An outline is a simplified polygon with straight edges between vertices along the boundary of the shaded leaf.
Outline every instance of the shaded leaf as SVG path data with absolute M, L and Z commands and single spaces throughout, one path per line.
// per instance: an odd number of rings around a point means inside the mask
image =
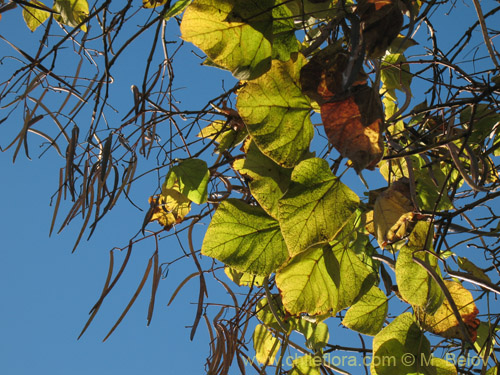
M 291 177 L 292 181 L 285 195 L 278 201 L 279 220 L 283 236 L 287 244 L 290 256 L 294 256 L 314 245 L 332 241 L 354 215 L 359 203 L 359 197 L 331 173 L 327 161 L 317 158 L 303 160 L 293 171 Z
M 387 315 L 388 309 L 388 302 L 384 293 L 377 286 L 373 286 L 368 292 L 361 297 L 359 301 L 352 305 L 346 313 L 342 323 L 346 327 L 358 332 L 369 335 L 376 335 L 381 330 Z
M 273 364 L 276 355 L 280 347 L 280 343 L 278 339 L 273 337 L 271 333 L 267 329 L 264 325 L 259 324 L 255 328 L 253 335 L 253 343 L 256 354 L 256 359 L 262 364 L 269 363 Z
M 477 278 L 484 281 L 491 282 L 491 280 L 488 276 L 482 269 L 478 267 L 468 259 L 464 257 L 458 257 L 457 262 L 459 267 L 463 270 L 468 272 Z
M 175 4 L 171 6 L 164 16 L 164 19 L 167 20 L 180 14 L 190 5 L 193 0 L 177 0 Z
M 285 243 L 281 234 L 278 222 L 267 215 L 264 210 L 259 207 L 251 206 L 241 201 L 234 199 L 228 199 L 220 204 L 212 219 L 205 236 L 201 251 L 203 255 L 212 257 L 230 266 L 238 271 L 258 275 L 267 276 L 276 270 L 286 260 L 288 255 Z
M 439 309 L 431 315 L 426 313 L 419 309 L 415 310 L 417 318 L 423 328 L 431 332 L 446 338 L 457 338 L 465 340 L 459 326 L 459 323 L 447 299 L 445 299 Z M 480 322 L 476 317 L 479 312 L 475 304 L 471 293 L 458 282 L 445 280 L 444 282 L 450 293 L 457 307 L 461 317 L 469 332 L 472 342 L 476 341 L 477 332 Z
M 249 185 L 252 195 L 266 212 L 271 216 L 278 219 L 278 201 L 283 195 L 289 186 L 291 170 L 283 168 L 264 155 L 263 155 L 254 142 L 246 142 L 245 149 L 246 157 L 243 159 L 237 159 L 233 164 L 233 168 L 245 176 L 250 180 Z
M 205 138 L 212 139 L 218 143 L 218 144 L 215 150 L 216 153 L 220 153 L 230 148 L 238 145 L 246 138 L 248 134 L 246 129 L 236 129 L 230 126 L 231 124 L 221 120 L 218 120 L 213 122 L 209 125 L 202 129 L 200 133 L 197 136 L 201 138 Z
M 381 68 L 380 77 L 383 84 L 383 89 L 391 91 L 396 89 L 401 91 L 403 86 L 409 91 L 412 79 L 408 64 L 403 64 L 407 61 L 403 54 L 388 54 L 383 57 Z
M 311 322 L 305 319 L 299 319 L 296 329 L 299 332 L 303 334 L 306 339 L 306 346 L 310 349 L 316 352 L 325 347 L 328 342 L 329 338 L 329 332 L 327 324 L 320 322 Z
M 50 15 L 50 13 L 46 11 L 36 8 L 27 6 L 23 6 L 23 17 L 28 27 L 31 31 L 35 31 Z M 28 3 L 46 7 L 41 1 L 32 0 Z
M 283 331 L 282 327 L 277 321 L 268 303 L 267 296 L 258 301 L 255 310 L 257 314 L 258 319 L 262 321 L 265 326 L 272 328 L 278 331 Z M 287 333 L 291 326 L 295 323 L 293 319 L 285 319 L 285 315 L 283 312 L 283 305 L 280 296 L 277 294 L 272 294 L 272 302 L 274 305 L 276 313 L 281 322 L 287 330 Z
M 383 122 L 384 116 L 380 99 L 373 89 L 364 85 L 355 88 L 352 95 L 345 99 L 327 102 L 321 106 L 321 116 L 329 141 L 343 157 L 349 158 L 353 163 L 355 169 L 358 173 L 365 168 L 373 170 L 382 157 L 384 148 L 382 135 L 384 128 Z
M 60 14 L 55 16 L 55 18 L 58 22 L 62 23 L 71 27 L 76 27 L 88 17 L 89 13 L 89 8 L 87 0 L 55 0 L 53 9 Z M 82 24 L 80 28 L 82 31 L 86 32 L 87 28 L 85 24 Z
M 201 204 L 207 202 L 207 188 L 210 175 L 205 161 L 198 159 L 187 159 L 182 161 L 177 165 L 171 168 L 162 187 L 162 191 L 170 189 L 174 186 L 178 186 L 179 192 L 196 204 Z
M 294 23 L 290 9 L 285 5 L 287 1 L 280 0 L 284 3 L 283 5 L 274 7 L 272 13 L 274 21 L 273 24 L 272 58 L 287 62 L 290 58 L 292 53 L 299 52 L 300 44 L 295 35 L 295 28 Z
M 305 58 L 300 54 L 294 54 L 288 62 L 282 62 L 278 60 L 273 60 L 271 69 L 267 73 L 256 79 L 249 82 L 239 91 L 237 104 L 238 112 L 247 126 L 248 131 L 252 138 L 263 153 L 277 163 L 285 167 L 293 167 L 308 149 L 313 135 L 313 128 L 310 118 L 311 105 L 309 99 L 303 95 L 298 81 L 301 67 L 305 64 Z
M 273 33 L 272 26 L 272 8 L 275 2 L 271 0 L 258 1 L 254 0 L 197 0 L 187 7 L 181 25 L 182 38 L 196 45 L 216 64 L 230 71 L 238 79 L 243 80 L 254 79 L 261 75 L 270 68 L 272 48 L 271 43 Z
M 167 2 L 172 1 L 170 0 L 143 0 L 143 7 L 146 8 L 153 8 L 167 4 Z

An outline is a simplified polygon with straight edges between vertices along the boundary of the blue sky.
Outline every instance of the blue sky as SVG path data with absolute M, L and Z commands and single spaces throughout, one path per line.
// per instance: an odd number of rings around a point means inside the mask
M 73 255 L 71 250 L 79 229 L 79 223 L 75 223 L 58 235 L 48 236 L 52 212 L 50 198 L 57 188 L 58 169 L 64 166 L 64 160 L 51 150 L 40 159 L 39 139 L 30 135 L 32 161 L 27 160 L 22 151 L 13 165 L 12 150 L 0 155 L 0 166 L 3 178 L 0 187 L 0 275 L 2 307 L 0 311 L 0 372 L 8 375 L 43 374 L 69 374 L 130 375 L 156 372 L 163 373 L 201 373 L 207 356 L 209 339 L 205 326 L 201 323 L 194 341 L 189 341 L 190 328 L 195 315 L 198 290 L 197 279 L 188 283 L 171 306 L 165 307 L 173 291 L 185 276 L 194 271 L 191 260 L 182 260 L 171 267 L 167 278 L 160 283 L 154 317 L 150 326 L 146 327 L 150 281 L 119 327 L 105 343 L 100 343 L 128 302 L 143 275 L 148 260 L 154 250 L 154 241 L 144 241 L 136 246 L 124 277 L 108 297 L 88 331 L 80 340 L 76 340 L 88 317 L 88 312 L 99 296 L 107 274 L 110 248 L 124 246 L 141 225 L 144 213 L 124 201 L 106 217 L 88 242 L 84 240 Z M 199 67 L 200 60 L 191 51 L 196 48 L 185 44 L 184 50 L 175 57 L 177 96 L 182 108 L 199 109 L 210 99 L 221 92 L 221 79 L 225 80 L 225 89 L 232 87 L 235 81 L 227 74 L 213 68 Z M 112 92 L 117 102 L 124 101 L 127 112 L 133 100 L 129 85 L 140 83 L 143 54 L 149 40 L 145 37 L 117 68 Z M 24 24 L 19 9 L 2 14 L 0 22 L 0 35 L 14 39 L 18 45 L 29 50 L 37 47 L 41 33 L 31 34 Z M 156 175 L 150 175 L 133 186 L 133 196 L 143 209 L 148 209 L 147 199 L 157 188 Z M 474 22 L 476 18 L 471 6 L 468 11 L 453 14 L 441 25 L 444 35 Z M 161 261 L 168 261 L 182 254 L 175 237 L 160 241 Z M 0 125 L 0 145 L 5 146 L 16 132 L 16 124 L 10 121 Z M 347 345 L 357 345 L 353 334 L 345 336 L 339 327 L 331 327 L 330 337 Z M 360 194 L 364 189 L 356 176 L 349 176 L 348 184 Z M 200 224 L 195 240 L 200 248 L 204 229 Z M 227 297 L 222 293 L 209 294 L 211 300 L 224 301 Z M 1 41 L 0 54 L 15 54 Z M 172 27 L 169 38 L 178 39 L 178 31 Z M 115 252 L 115 262 L 119 263 L 125 254 Z M 134 77 L 138 71 L 137 81 L 118 79 L 122 77 Z M 369 172 L 364 177 L 375 178 L 375 173 Z M 70 206 L 65 206 L 59 215 L 63 215 Z

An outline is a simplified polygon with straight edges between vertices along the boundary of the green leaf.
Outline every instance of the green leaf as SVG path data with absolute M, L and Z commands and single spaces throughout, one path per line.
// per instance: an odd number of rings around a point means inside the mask
M 274 218 L 278 219 L 278 200 L 282 197 L 289 185 L 291 171 L 280 166 L 264 155 L 263 155 L 253 141 L 246 145 L 246 158 L 236 160 L 233 164 L 233 168 L 242 174 L 248 177 L 250 190 L 252 195 L 266 212 Z
M 411 85 L 412 77 L 407 64 L 403 64 L 407 61 L 403 54 L 388 54 L 384 56 L 381 67 L 381 72 L 380 77 L 385 89 L 390 91 L 395 89 L 400 90 L 404 87 L 409 90 Z
M 431 255 L 427 252 L 419 251 L 425 249 L 432 252 L 431 242 L 432 238 L 432 224 L 426 222 L 420 221 L 415 226 L 410 236 L 408 244 L 401 249 L 396 262 L 396 279 L 402 298 L 411 304 L 420 307 L 426 312 L 431 314 L 437 310 L 442 304 L 444 297 L 442 290 L 423 267 L 413 261 L 413 256 L 424 261 L 440 275 L 440 272 L 436 257 Z
M 327 161 L 319 158 L 311 158 L 303 161 L 294 169 L 291 177 L 292 181 L 286 193 L 278 204 L 280 225 L 291 256 L 295 256 L 316 244 L 327 243 L 335 239 L 338 234 L 347 224 L 351 218 L 355 216 L 355 212 L 359 204 L 359 197 L 331 173 Z
M 339 266 L 338 272 L 341 276 L 338 285 L 338 300 L 336 310 L 339 311 L 350 306 L 354 303 L 371 288 L 375 281 L 375 277 L 370 265 L 365 264 L 359 256 L 348 246 L 340 244 L 333 247 L 333 252 Z
M 300 43 L 295 36 L 295 28 L 292 14 L 289 8 L 285 5 L 274 7 L 272 12 L 274 21 L 273 26 L 272 58 L 287 62 L 291 58 L 291 53 L 298 52 L 300 47 Z M 286 4 L 288 1 L 278 0 Z
M 473 120 L 472 125 L 472 132 L 468 139 L 469 144 L 482 144 L 486 138 L 498 131 L 495 127 L 500 121 L 500 114 L 490 108 L 485 104 L 478 104 L 473 113 L 471 105 L 464 109 L 460 114 L 460 122 L 467 125 L 464 126 L 469 129 L 471 125 L 471 120 Z M 498 133 L 495 139 L 498 140 Z M 474 112 L 474 117 L 471 116 Z
M 23 8 L 23 17 L 27 26 L 31 31 L 35 31 L 50 15 L 50 13 L 46 11 L 36 8 L 25 5 Z M 42 7 L 46 6 L 41 2 L 36 0 L 32 0 L 28 3 L 37 5 Z
M 267 329 L 264 325 L 259 324 L 255 328 L 253 335 L 253 343 L 256 354 L 256 359 L 262 364 L 273 364 L 276 355 L 280 347 L 280 343 L 278 339 L 273 337 L 271 333 Z
M 306 339 L 306 346 L 310 349 L 316 352 L 325 347 L 328 342 L 329 338 L 329 332 L 327 324 L 323 322 L 311 322 L 305 319 L 299 319 L 296 330 L 304 335 Z
M 491 280 L 487 274 L 480 268 L 475 265 L 475 264 L 465 257 L 458 257 L 457 262 L 459 267 L 463 270 L 468 272 L 477 278 L 484 281 L 491 282 Z
M 338 286 L 340 283 L 340 267 L 332 251 L 328 248 L 318 248 L 305 251 L 291 259 L 286 265 L 277 272 L 276 277 L 276 284 L 281 294 L 284 307 L 291 315 L 297 315 L 301 313 L 307 313 L 310 315 L 326 314 L 332 310 L 337 312 L 338 290 Z
M 246 286 L 250 287 L 254 285 L 257 286 L 262 286 L 264 282 L 265 278 L 264 276 L 253 275 L 248 273 L 238 271 L 228 266 L 226 266 L 224 270 L 226 275 L 236 284 L 240 286 Z
M 210 174 L 205 161 L 198 159 L 187 159 L 174 166 L 170 170 L 163 185 L 162 190 L 171 188 L 174 184 L 178 184 L 180 192 L 194 203 L 199 204 L 205 203 L 207 200 L 207 188 Z
M 217 259 L 239 271 L 257 275 L 267 276 L 276 270 L 288 257 L 286 246 L 283 239 L 278 222 L 267 215 L 264 210 L 259 207 L 249 205 L 236 199 L 228 199 L 220 204 L 213 217 L 205 236 L 202 247 L 202 254 Z
M 246 129 L 236 130 L 228 126 L 227 122 L 220 120 L 216 120 L 209 125 L 202 129 L 200 133 L 197 136 L 201 138 L 205 138 L 212 139 L 218 143 L 218 145 L 215 150 L 216 153 L 220 153 L 225 151 L 230 148 L 235 146 L 242 142 L 248 135 Z
M 190 5 L 193 0 L 177 0 L 175 4 L 171 6 L 164 16 L 164 19 L 167 20 L 180 14 Z
M 143 0 L 143 7 L 146 8 L 153 8 L 164 5 L 169 1 L 167 0 Z
M 252 138 L 263 153 L 277 163 L 285 167 L 293 167 L 301 158 L 308 148 L 314 132 L 310 117 L 311 105 L 309 99 L 303 95 L 299 84 L 300 70 L 306 61 L 302 54 L 293 54 L 291 59 L 285 63 L 278 60 L 273 60 L 271 69 L 264 75 L 247 83 L 238 93 L 237 107 L 240 115 L 245 123 Z
M 371 362 L 371 373 L 374 375 L 392 375 L 396 374 L 401 375 L 411 374 L 434 375 L 456 375 L 456 370 L 453 364 L 431 356 L 430 345 L 428 340 L 421 331 L 417 324 L 410 313 L 404 313 L 396 318 L 386 327 L 374 337 L 373 344 L 373 358 Z
M 89 13 L 89 8 L 87 0 L 55 0 L 53 9 L 60 14 L 55 16 L 55 18 L 58 22 L 62 23 L 71 27 L 76 27 L 88 17 Z M 87 28 L 85 24 L 82 24 L 80 28 L 82 31 L 86 32 Z
M 181 31 L 183 39 L 196 45 L 216 64 L 230 70 L 235 77 L 241 80 L 255 79 L 270 68 L 272 48 L 271 43 L 273 32 L 272 8 L 274 4 L 274 0 L 197 0 L 187 7 L 181 26 Z
M 483 358 L 489 357 L 493 351 L 495 346 L 497 345 L 497 341 L 495 338 L 495 331 L 499 330 L 498 328 L 494 329 L 492 324 L 488 322 L 481 322 L 477 330 L 477 338 L 474 343 L 474 347 L 479 356 Z M 488 352 L 485 351 L 488 347 Z
M 258 319 L 260 319 L 265 326 L 269 327 L 282 332 L 283 330 L 279 323 L 277 321 L 268 303 L 268 299 L 265 297 L 258 301 L 256 307 L 256 311 Z M 279 294 L 272 294 L 272 302 L 274 305 L 276 313 L 278 317 L 281 321 L 286 329 L 287 329 L 287 334 L 292 324 L 295 323 L 293 318 L 285 319 L 285 316 L 283 312 L 283 307 L 280 296 Z
M 381 330 L 387 315 L 388 309 L 388 303 L 387 298 L 383 292 L 377 286 L 373 286 L 370 290 L 359 299 L 346 313 L 342 323 L 346 327 L 358 332 L 369 335 L 376 335 Z
M 320 368 L 322 361 L 321 357 L 317 356 L 313 357 L 307 354 L 292 361 L 292 369 L 289 375 L 321 375 Z

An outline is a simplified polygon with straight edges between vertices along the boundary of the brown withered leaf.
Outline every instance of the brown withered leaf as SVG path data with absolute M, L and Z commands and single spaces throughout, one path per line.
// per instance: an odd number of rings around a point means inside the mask
M 373 170 L 382 157 L 384 148 L 382 136 L 383 128 L 383 111 L 379 96 L 367 84 L 355 88 L 352 95 L 344 99 L 324 103 L 321 107 L 321 115 L 327 136 L 330 142 L 342 156 L 350 159 L 355 169 L 358 173 L 365 168 Z
M 374 204 L 374 212 L 373 216 L 374 226 L 374 232 L 380 247 L 383 248 L 389 243 L 395 242 L 406 236 L 410 222 L 412 221 L 414 208 L 411 199 L 409 184 L 407 179 L 403 178 L 395 182 L 387 189 L 378 196 Z
M 368 58 L 374 58 L 383 56 L 385 52 L 394 39 L 399 35 L 403 24 L 403 15 L 397 0 L 358 0 L 357 13 L 360 18 L 362 31 L 362 35 L 366 50 L 366 54 Z
M 465 339 L 460 329 L 458 321 L 448 301 L 445 299 L 443 303 L 433 315 L 427 314 L 419 309 L 415 310 L 416 316 L 424 329 L 431 332 L 446 338 L 454 338 Z M 443 280 L 450 293 L 458 309 L 460 315 L 468 331 L 472 342 L 475 342 L 477 337 L 477 330 L 481 322 L 476 318 L 479 312 L 474 301 L 473 297 L 469 291 L 463 287 L 461 283 L 453 281 Z
M 190 212 L 191 201 L 177 190 L 173 188 L 171 189 L 164 189 L 161 195 L 149 197 L 149 204 L 154 203 L 154 209 L 150 221 L 156 221 L 167 230 L 171 229 L 174 225 L 183 221 L 185 216 Z
M 311 59 L 301 70 L 300 81 L 303 92 L 321 105 L 338 95 L 342 94 L 343 74 L 348 64 L 349 58 L 349 53 L 337 44 L 333 44 L 320 51 L 315 55 Z M 367 75 L 361 68 L 355 81 L 351 86 L 365 85 L 367 82 Z

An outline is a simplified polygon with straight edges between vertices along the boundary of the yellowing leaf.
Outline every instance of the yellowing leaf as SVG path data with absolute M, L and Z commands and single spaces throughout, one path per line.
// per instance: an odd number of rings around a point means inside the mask
M 193 0 L 177 0 L 175 4 L 171 6 L 164 16 L 164 19 L 167 20 L 180 14 L 189 6 L 192 1 Z
M 253 335 L 253 343 L 256 354 L 256 359 L 262 364 L 274 364 L 274 359 L 280 347 L 280 343 L 278 339 L 273 337 L 271 333 L 267 329 L 264 325 L 260 324 L 256 326 Z
M 248 274 L 249 273 L 240 272 L 228 266 L 227 265 L 224 269 L 226 275 L 235 283 L 240 286 L 262 286 L 264 281 L 265 277 L 256 275 Z
M 35 31 L 51 14 L 47 11 L 26 5 L 23 8 L 23 17 L 28 27 L 31 31 Z M 42 7 L 46 6 L 41 2 L 36 0 L 32 0 L 28 3 Z
M 169 230 L 175 225 L 183 221 L 185 216 L 189 213 L 191 202 L 175 188 L 170 189 L 166 189 L 158 196 L 149 198 L 150 203 L 154 202 L 155 206 L 152 217 L 151 217 L 150 221 L 156 221 L 166 229 Z
M 89 12 L 89 8 L 87 0 L 55 0 L 53 8 L 59 14 L 54 17 L 58 22 L 62 23 L 71 27 L 76 27 L 88 17 Z M 85 24 L 82 24 L 80 28 L 82 31 L 86 32 L 87 28 Z
M 429 331 L 447 338 L 458 338 L 464 340 L 466 339 L 460 329 L 458 321 L 447 299 L 446 298 L 437 311 L 433 314 L 427 314 L 419 309 L 415 310 L 417 318 L 425 329 Z M 444 282 L 450 293 L 457 307 L 461 317 L 468 330 L 472 341 L 476 341 L 477 331 L 480 321 L 476 318 L 478 311 L 471 293 L 458 282 L 445 280 Z
M 312 356 L 308 354 L 293 360 L 292 369 L 288 375 L 321 375 L 320 368 L 323 362 L 321 357 L 319 356 L 312 357 Z
M 202 129 L 200 133 L 197 136 L 201 138 L 205 138 L 212 139 L 218 143 L 218 146 L 216 148 L 216 153 L 222 152 L 241 143 L 248 135 L 246 129 L 242 129 L 231 126 L 231 120 L 228 124 L 226 121 L 218 120 L 213 122 L 209 125 Z
M 197 204 L 201 204 L 207 202 L 207 188 L 210 175 L 206 162 L 200 159 L 187 159 L 182 161 L 177 165 L 171 168 L 162 187 L 162 191 L 165 189 L 170 189 L 174 186 L 178 186 L 178 191 L 191 201 Z
M 272 12 L 274 1 L 270 0 L 197 0 L 187 7 L 181 26 L 182 38 L 196 45 L 217 65 L 232 72 L 235 77 L 241 80 L 255 79 L 270 68 L 272 48 L 271 43 L 273 32 L 272 27 L 273 23 Z
M 373 215 L 374 229 L 377 240 L 382 249 L 389 243 L 395 242 L 406 236 L 409 223 L 413 217 L 413 205 L 410 198 L 409 184 L 404 180 L 399 180 L 394 183 L 386 190 L 379 195 L 375 202 Z
M 491 282 L 491 280 L 482 269 L 478 267 L 468 259 L 464 257 L 458 257 L 458 264 L 461 269 L 468 272 L 479 279 L 484 281 Z
M 422 375 L 456 375 L 457 372 L 454 365 L 441 359 L 432 357 L 429 342 L 420 329 L 410 313 L 403 313 L 393 320 L 393 321 L 374 337 L 373 344 L 373 358 L 371 362 L 371 375 L 413 375 L 417 374 Z
M 164 5 L 170 0 L 143 0 L 143 7 L 146 8 L 154 8 L 158 6 Z
M 309 98 L 302 94 L 299 82 L 300 71 L 306 60 L 302 54 L 293 54 L 291 59 L 286 62 L 282 62 L 278 60 L 273 60 L 271 69 L 266 73 L 258 78 L 248 82 L 238 93 L 237 107 L 240 115 L 247 127 L 249 133 L 263 154 L 284 167 L 290 168 L 296 165 L 308 149 L 314 132 L 310 117 L 311 106 Z

